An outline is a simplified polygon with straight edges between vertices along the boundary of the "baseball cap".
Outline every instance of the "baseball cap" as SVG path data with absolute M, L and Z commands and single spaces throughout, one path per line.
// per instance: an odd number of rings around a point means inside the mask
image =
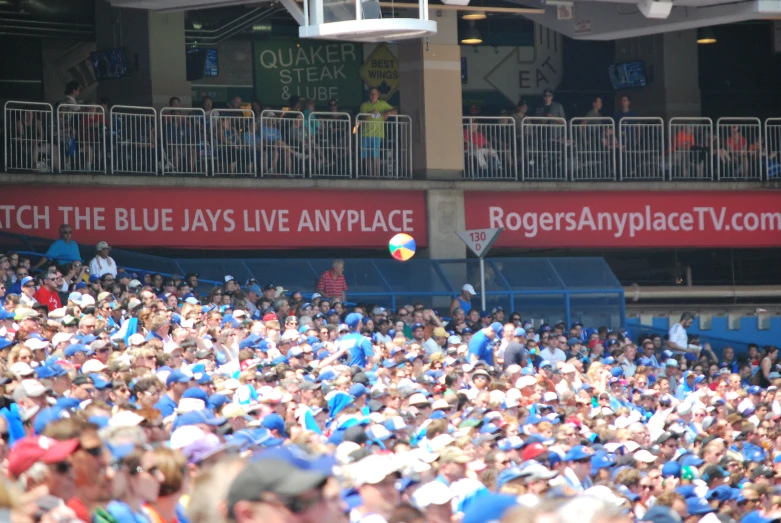
M 286 438 L 288 437 L 286 430 L 285 423 L 282 417 L 277 414 L 269 414 L 262 419 L 261 423 L 261 427 L 270 430 L 277 430 L 279 434 Z
M 449 503 L 457 494 L 447 485 L 441 481 L 431 481 L 418 488 L 414 493 L 411 500 L 414 505 L 420 509 L 424 509 L 430 505 L 443 505 Z
M 27 436 L 16 442 L 8 456 L 8 473 L 17 478 L 29 469 L 38 461 L 49 464 L 65 461 L 71 455 L 75 452 L 79 445 L 78 438 L 60 441 L 45 437 Z
M 546 448 L 540 443 L 533 443 L 526 445 L 522 452 L 521 456 L 523 461 L 532 460 L 541 455 L 546 453 Z
M 295 497 L 321 485 L 329 478 L 323 471 L 305 468 L 289 460 L 281 459 L 261 459 L 257 461 L 250 462 L 232 483 L 227 496 L 227 505 L 229 516 L 234 517 L 233 511 L 236 504 L 241 501 L 262 501 L 264 493 L 272 493 L 284 497 Z
M 592 453 L 588 451 L 587 447 L 583 445 L 576 445 L 569 450 L 565 455 L 563 459 L 565 461 L 578 461 L 584 459 L 589 459 L 592 457 Z
M 466 291 L 467 292 L 474 296 L 477 294 L 474 288 L 471 284 L 466 284 L 462 286 L 462 291 Z

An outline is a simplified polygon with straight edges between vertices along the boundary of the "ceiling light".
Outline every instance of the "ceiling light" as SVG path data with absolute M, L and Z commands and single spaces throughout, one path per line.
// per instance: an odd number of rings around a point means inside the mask
M 707 44 L 713 44 L 717 43 L 717 39 L 714 31 L 710 28 L 702 28 L 698 29 L 697 36 L 697 43 L 702 45 Z
M 462 19 L 467 20 L 482 20 L 487 18 L 487 14 L 483 11 L 473 11 L 471 12 L 466 12 L 463 16 L 462 14 Z
M 470 26 L 461 40 L 461 44 L 472 45 L 477 45 L 482 43 L 482 38 L 480 33 L 474 25 L 474 21 L 470 21 Z

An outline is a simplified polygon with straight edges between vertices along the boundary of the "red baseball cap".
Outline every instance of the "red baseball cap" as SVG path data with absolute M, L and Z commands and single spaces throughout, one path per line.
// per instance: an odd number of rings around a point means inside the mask
M 40 437 L 25 437 L 15 443 L 8 457 L 8 473 L 16 478 L 28 470 L 38 461 L 49 464 L 61 462 L 65 460 L 75 452 L 79 445 L 79 439 L 75 438 L 69 440 L 61 441 L 42 436 Z
M 264 318 L 262 318 L 264 322 L 273 321 L 277 321 L 278 319 L 277 315 L 273 313 L 267 313 L 267 314 L 262 317 Z
M 540 443 L 532 443 L 524 447 L 521 456 L 523 461 L 532 460 L 546 452 L 545 447 Z

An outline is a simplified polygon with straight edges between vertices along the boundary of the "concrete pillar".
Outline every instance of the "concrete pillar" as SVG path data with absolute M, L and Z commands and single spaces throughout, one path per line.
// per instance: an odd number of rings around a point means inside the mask
M 191 106 L 191 90 L 186 78 L 186 64 L 184 22 L 184 12 L 158 13 L 141 9 L 124 9 L 112 7 L 107 0 L 96 0 L 96 48 L 100 50 L 122 47 L 125 51 L 131 75 L 124 78 L 99 81 L 97 91 L 98 97 L 109 97 L 113 104 L 164 107 L 172 96 L 180 97 L 183 107 Z
M 464 190 L 447 189 L 443 190 L 426 190 L 427 201 L 428 241 L 428 257 L 432 259 L 460 259 L 466 257 L 466 246 L 455 232 L 465 230 Z
M 463 171 L 463 154 L 461 71 L 456 12 L 431 10 L 431 17 L 438 23 L 438 34 L 426 39 L 405 41 L 399 45 L 400 83 L 400 112 L 412 116 L 413 170 L 417 176 L 432 179 L 460 179 Z
M 699 116 L 701 112 L 701 98 L 699 86 L 698 67 L 697 30 L 687 30 L 619 40 L 615 44 L 615 62 L 643 60 L 645 64 L 648 87 L 624 93 L 618 92 L 616 98 L 616 108 L 620 107 L 619 98 L 622 94 L 628 94 L 632 100 L 632 107 L 640 116 L 660 116 L 664 118 L 687 116 Z

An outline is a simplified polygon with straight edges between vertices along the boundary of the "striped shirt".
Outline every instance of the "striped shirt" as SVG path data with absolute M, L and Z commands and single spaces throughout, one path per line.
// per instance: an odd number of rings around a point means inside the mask
M 318 284 L 317 289 L 323 296 L 331 298 L 334 297 L 341 297 L 341 295 L 347 291 L 347 284 L 344 275 L 335 276 L 332 270 L 329 269 L 322 273 Z

